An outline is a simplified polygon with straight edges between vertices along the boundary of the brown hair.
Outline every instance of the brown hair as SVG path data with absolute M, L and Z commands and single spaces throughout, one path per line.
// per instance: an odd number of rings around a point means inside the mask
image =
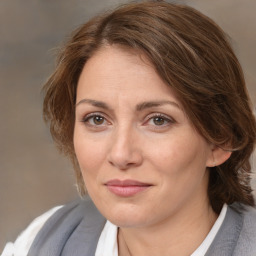
M 146 2 L 129 4 L 122 6 L 111 12 L 95 17 L 75 31 L 72 37 L 63 49 L 59 56 L 57 68 L 45 85 L 44 116 L 45 120 L 50 122 L 51 133 L 60 150 L 70 157 L 75 167 L 78 185 L 82 194 L 86 191 L 77 162 L 73 146 L 73 135 L 75 112 L 76 89 L 79 76 L 86 61 L 102 46 L 115 44 L 137 49 L 147 55 L 161 78 L 176 92 L 189 118 L 197 130 L 207 141 L 232 152 L 231 156 L 224 164 L 210 169 L 208 195 L 213 208 L 218 213 L 224 203 L 230 204 L 234 202 L 238 202 L 249 205 L 255 205 L 250 184 L 250 175 L 251 169 L 249 158 L 253 151 L 256 138 L 256 124 L 249 101 L 242 70 L 238 61 L 223 31 L 210 19 L 191 7 L 163 2 L 148 1 Z

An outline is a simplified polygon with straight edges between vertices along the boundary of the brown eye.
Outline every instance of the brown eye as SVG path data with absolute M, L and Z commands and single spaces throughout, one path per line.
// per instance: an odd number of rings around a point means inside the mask
M 153 119 L 153 123 L 158 126 L 164 125 L 166 121 L 164 118 L 160 117 L 154 117 Z
M 103 124 L 105 120 L 104 117 L 100 116 L 94 116 L 92 121 L 94 121 L 92 122 L 96 125 L 102 125 Z
M 82 120 L 82 122 L 91 126 L 103 126 L 108 124 L 108 123 L 105 117 L 98 114 L 91 114 L 87 116 Z
M 145 124 L 143 125 L 150 125 L 148 126 L 152 129 L 165 129 L 171 126 L 171 124 L 174 124 L 175 122 L 175 120 L 169 116 L 159 113 L 152 113 L 146 118 L 147 120 Z

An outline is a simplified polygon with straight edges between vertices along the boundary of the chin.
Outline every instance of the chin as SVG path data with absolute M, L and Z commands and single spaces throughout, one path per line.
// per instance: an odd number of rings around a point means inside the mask
M 121 205 L 112 207 L 110 211 L 109 209 L 103 212 L 103 214 L 109 221 L 117 226 L 125 228 L 129 228 L 142 227 L 146 225 L 149 221 L 149 219 L 148 221 L 149 213 L 145 210 L 147 209 L 138 209 L 138 206 L 131 205 L 127 204 L 129 205 Z
M 142 227 L 147 226 L 147 220 L 146 222 L 145 218 L 138 218 L 131 216 L 113 216 L 107 219 L 109 220 L 109 221 L 119 227 L 126 228 L 138 228 Z

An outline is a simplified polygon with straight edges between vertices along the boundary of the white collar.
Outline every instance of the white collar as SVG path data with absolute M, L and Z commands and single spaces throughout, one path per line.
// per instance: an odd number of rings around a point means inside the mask
M 193 256 L 204 256 L 207 251 L 212 243 L 223 222 L 226 215 L 227 210 L 227 206 L 228 205 L 224 204 L 220 213 L 220 214 L 214 224 L 210 231 L 204 240 L 198 248 L 190 255 Z
M 98 242 L 95 254 L 95 256 L 118 256 L 118 252 L 117 235 L 118 227 L 107 220 L 107 221 L 103 229 Z
M 102 232 L 97 245 L 95 256 L 118 256 L 118 252 L 117 235 L 118 227 L 111 223 L 112 222 L 107 221 Z M 225 203 L 222 208 L 221 212 L 210 231 L 204 240 L 198 248 L 190 255 L 193 256 L 204 256 L 213 241 L 223 222 L 226 215 L 227 210 L 227 206 Z

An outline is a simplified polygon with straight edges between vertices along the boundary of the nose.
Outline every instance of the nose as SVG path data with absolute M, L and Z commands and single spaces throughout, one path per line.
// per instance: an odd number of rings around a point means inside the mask
M 141 148 L 141 143 L 142 143 L 139 138 L 139 135 L 131 128 L 121 128 L 113 134 L 113 138 L 111 142 L 111 145 L 108 157 L 108 162 L 113 166 L 121 170 L 126 170 L 131 168 L 140 166 L 142 164 L 143 158 Z

